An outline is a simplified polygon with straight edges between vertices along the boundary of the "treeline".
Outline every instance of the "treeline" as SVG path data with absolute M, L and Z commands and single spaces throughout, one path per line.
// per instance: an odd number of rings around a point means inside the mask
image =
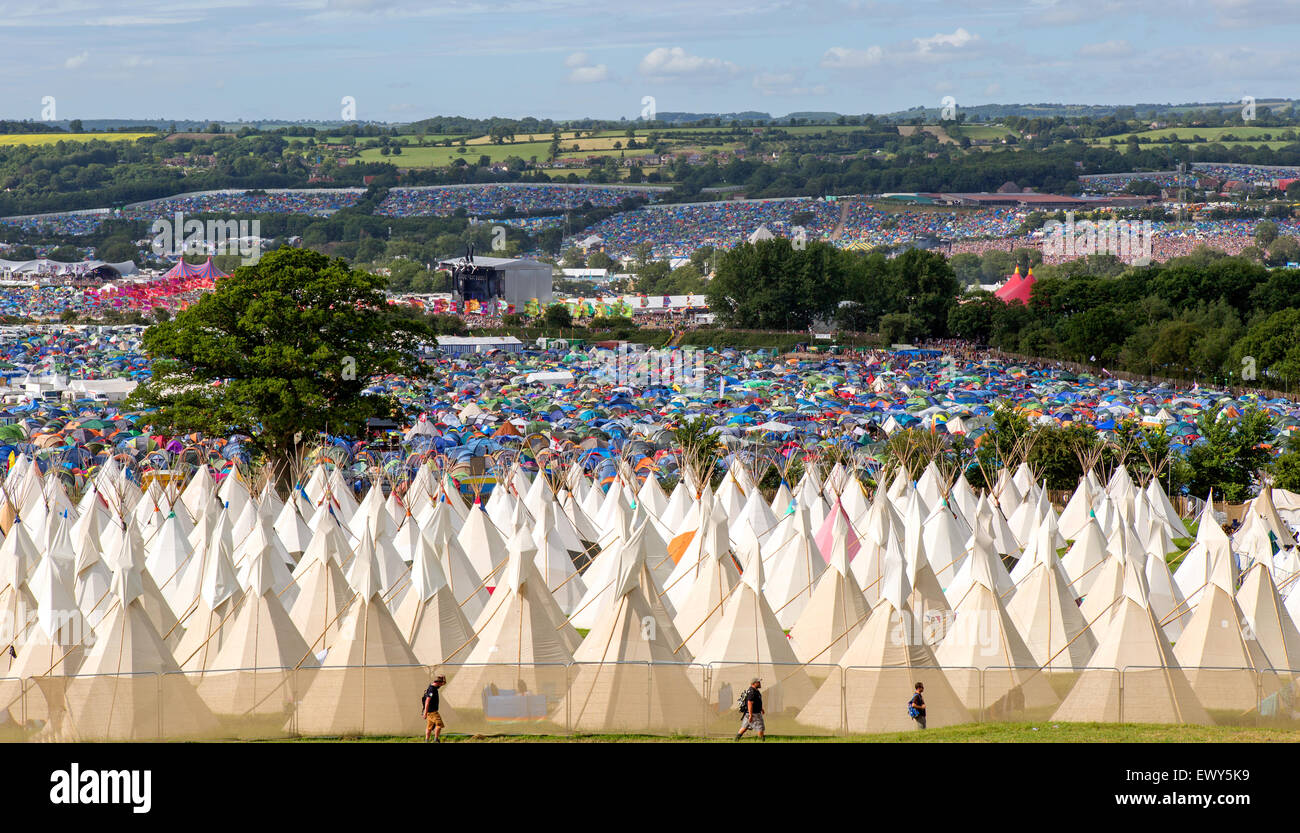
M 862 253 L 840 249 L 818 240 L 799 247 L 783 237 L 754 243 L 744 243 L 720 254 L 715 277 L 707 285 L 706 300 L 722 325 L 746 329 L 801 330 L 819 321 L 838 323 L 842 329 L 861 332 L 879 330 L 886 341 L 925 336 L 946 337 L 950 312 L 956 305 L 961 287 L 943 254 L 913 249 L 891 259 L 882 253 Z
M 724 185 L 740 186 L 750 198 L 896 192 L 993 192 L 1008 181 L 1043 192 L 1073 194 L 1080 191 L 1077 176 L 1145 170 L 1172 170 L 1176 162 L 1210 162 L 1264 165 L 1300 165 L 1300 142 L 1274 150 L 1267 147 L 1252 148 L 1212 143 L 1132 146 L 1126 149 L 1086 146 L 1082 141 L 1054 142 L 1037 138 L 1022 144 L 1021 152 L 1010 149 L 966 152 L 953 145 L 940 144 L 929 134 L 901 137 L 881 155 L 857 156 L 846 160 L 800 152 L 800 147 L 784 153 L 775 164 L 740 158 L 721 165 L 714 162 L 693 166 L 683 161 L 673 163 L 674 199 L 699 199 L 702 188 Z
M 1058 265 L 1042 265 L 1040 252 L 1029 249 L 986 255 L 994 275 L 984 272 L 977 257 L 975 278 L 997 283 L 1013 268 L 1035 265 L 1035 282 L 1029 304 L 1005 303 L 988 291 L 964 289 L 952 262 L 936 251 L 910 250 L 891 258 L 883 253 L 857 253 L 816 241 L 801 248 L 781 238 L 736 246 L 718 256 L 716 277 L 707 284 L 706 299 L 723 326 L 747 329 L 800 330 L 821 321 L 851 332 L 876 332 L 884 343 L 955 337 L 1025 355 L 1087 363 L 1099 368 L 1287 391 L 1300 383 L 1300 269 L 1270 268 L 1250 256 L 1231 256 L 1201 247 L 1189 255 L 1141 267 L 1125 265 L 1112 255 L 1095 255 Z
M 287 152 L 283 137 L 252 133 L 244 137 L 225 135 L 206 141 L 184 139 L 171 143 L 152 136 L 134 142 L 62 141 L 48 145 L 22 145 L 0 146 L 0 216 L 112 207 L 194 191 L 225 189 L 260 189 L 308 187 L 313 171 L 301 154 Z M 386 163 L 359 163 L 342 166 L 326 166 L 331 187 L 357 187 L 371 175 L 396 183 L 396 168 Z M 163 160 L 187 152 L 211 155 L 215 160 L 213 166 L 184 172 L 179 168 L 163 166 Z
M 1082 362 L 1131 372 L 1195 379 L 1215 379 L 1226 384 L 1288 391 L 1300 381 L 1300 269 L 1269 269 L 1254 259 L 1201 249 L 1187 256 L 1144 267 L 1127 267 L 1110 256 L 1094 256 L 1053 267 L 1036 267 L 1036 281 L 1029 305 L 1005 304 L 989 293 L 975 292 L 952 310 L 947 324 L 950 334 L 1022 354 Z

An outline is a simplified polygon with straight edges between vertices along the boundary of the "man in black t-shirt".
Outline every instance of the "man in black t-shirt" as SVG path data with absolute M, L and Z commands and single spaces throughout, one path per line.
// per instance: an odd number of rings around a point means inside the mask
M 754 678 L 745 695 L 745 703 L 746 709 L 740 730 L 736 736 L 738 742 L 748 730 L 752 729 L 758 733 L 759 739 L 765 741 L 765 734 L 764 711 L 761 690 L 761 682 L 760 678 Z
M 438 675 L 428 687 L 422 698 L 423 707 L 422 712 L 426 722 L 426 729 L 425 742 L 429 742 L 431 732 L 435 743 L 440 743 L 440 737 L 444 724 L 439 712 L 439 688 L 447 682 L 444 675 Z
M 924 686 L 922 682 L 917 682 L 914 688 L 915 692 L 909 703 L 909 712 L 921 730 L 926 729 L 926 706 L 923 696 Z

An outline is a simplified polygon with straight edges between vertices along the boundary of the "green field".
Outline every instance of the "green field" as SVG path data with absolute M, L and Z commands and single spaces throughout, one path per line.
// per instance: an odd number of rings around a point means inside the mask
M 78 142 L 86 142 L 94 140 L 115 142 L 120 141 L 134 141 L 149 136 L 160 135 L 149 132 L 142 132 L 130 133 L 42 133 L 20 134 L 0 134 L 0 146 L 33 145 L 49 145 L 56 144 L 61 141 Z
M 962 124 L 957 128 L 956 135 L 968 137 L 973 141 L 982 140 L 1000 140 L 1009 134 L 1014 134 L 1018 132 L 1001 125 L 975 124 Z
M 463 158 L 468 163 L 476 163 L 481 156 L 487 156 L 491 162 L 500 162 L 511 156 L 517 156 L 527 161 L 533 156 L 537 156 L 539 161 L 545 161 L 549 151 L 549 141 L 498 145 L 487 144 L 468 146 L 463 154 L 458 151 L 458 147 L 405 147 L 400 155 L 383 156 L 379 148 L 368 148 L 361 151 L 360 160 L 366 162 L 388 162 L 401 167 L 446 167 L 458 158 Z
M 543 163 L 549 158 L 552 133 L 517 134 L 510 143 L 496 144 L 486 135 L 458 137 L 428 135 L 426 141 L 439 141 L 450 137 L 454 143 L 449 147 L 418 146 L 416 136 L 407 134 L 391 139 L 404 145 L 401 156 L 384 156 L 377 147 L 362 148 L 358 159 L 365 162 L 388 162 L 404 168 L 441 168 L 452 164 L 459 157 L 476 164 L 481 156 L 487 156 L 491 163 L 501 162 L 512 156 Z M 744 148 L 745 142 L 729 140 L 733 131 L 731 127 L 680 126 L 651 130 L 641 127 L 634 128 L 637 141 L 644 144 L 652 132 L 674 152 L 699 152 L 735 151 Z M 652 149 L 643 146 L 634 149 L 614 148 L 614 144 L 624 145 L 628 140 L 625 129 L 611 129 L 594 132 L 566 130 L 561 132 L 559 158 L 582 158 L 589 156 L 637 157 L 651 155 Z M 853 125 L 806 125 L 792 126 L 772 125 L 754 129 L 777 130 L 801 136 L 823 133 L 846 133 L 864 128 Z M 974 140 L 997 140 L 1011 132 L 1001 125 L 962 125 L 962 134 Z M 903 125 L 897 128 L 902 136 L 919 130 L 934 134 L 942 143 L 956 142 L 939 125 L 920 126 Z M 337 137 L 326 137 L 317 141 L 328 142 L 337 141 Z M 727 139 L 719 143 L 711 143 L 710 138 Z M 458 142 L 463 139 L 465 143 L 463 154 Z M 373 139 L 359 139 L 361 145 Z
M 1236 139 L 1223 143 L 1241 146 L 1266 146 L 1272 149 L 1282 148 L 1297 141 L 1278 138 L 1286 130 L 1295 128 L 1248 126 L 1228 126 L 1226 127 L 1181 127 L 1152 130 L 1088 140 L 1089 145 L 1103 147 L 1110 146 L 1113 142 L 1124 144 L 1132 136 L 1157 142 L 1172 140 L 1191 142 L 1196 135 L 1208 142 L 1222 142 L 1225 135 L 1231 135 Z M 1258 137 L 1268 133 L 1272 138 L 1266 141 Z
M 1132 724 L 1070 723 L 1040 723 L 992 723 L 968 724 L 931 730 L 832 737 L 768 735 L 771 742 L 870 743 L 1044 743 L 1223 743 L 1300 742 L 1300 729 Z M 577 743 L 623 742 L 674 743 L 734 742 L 730 737 L 666 736 L 607 734 L 581 735 L 459 735 L 443 734 L 446 742 L 534 743 L 539 742 Z M 293 739 L 289 741 L 311 743 L 349 741 L 373 743 L 424 742 L 422 737 L 376 737 L 352 738 L 324 737 Z M 746 738 L 745 743 L 758 743 L 757 738 Z
M 535 156 L 540 164 L 549 158 L 553 133 L 518 133 L 510 143 L 496 144 L 486 135 L 455 137 L 428 135 L 425 140 L 431 142 L 451 138 L 454 143 L 449 147 L 419 147 L 415 136 L 406 134 L 390 139 L 403 145 L 401 156 L 384 156 L 377 147 L 363 147 L 358 158 L 365 162 L 389 162 L 400 167 L 419 168 L 447 167 L 460 157 L 473 164 L 486 155 L 493 164 L 515 155 L 529 162 Z M 559 158 L 583 158 L 587 156 L 637 157 L 650 155 L 653 151 L 644 145 L 652 131 L 674 152 L 696 152 L 735 151 L 745 146 L 741 140 L 704 144 L 712 134 L 732 134 L 731 127 L 685 127 L 650 129 L 635 127 L 635 139 L 644 146 L 633 149 L 620 147 L 628 142 L 627 130 L 611 129 L 594 132 L 566 130 L 561 132 Z M 793 127 L 771 126 L 791 134 L 840 133 L 863 129 L 853 125 L 802 125 Z M 317 138 L 321 142 L 337 142 L 337 137 Z M 374 139 L 363 138 L 357 141 L 362 145 Z M 463 154 L 458 143 L 463 138 L 465 142 Z M 299 141 L 306 137 L 290 137 Z
M 467 163 L 476 163 L 481 156 L 487 156 L 493 163 L 503 161 L 514 155 L 529 162 L 534 155 L 541 164 L 549 158 L 550 141 L 499 144 L 467 144 L 463 153 L 458 146 L 446 147 L 404 147 L 402 154 L 384 156 L 378 147 L 361 150 L 360 159 L 365 162 L 389 162 L 400 167 L 423 168 L 448 166 L 458 158 L 465 159 Z M 562 142 L 559 158 L 595 156 L 631 157 L 648 155 L 651 151 L 647 148 L 627 149 L 616 149 L 612 147 L 615 138 L 584 138 Z M 574 144 L 579 145 L 580 151 L 571 151 Z

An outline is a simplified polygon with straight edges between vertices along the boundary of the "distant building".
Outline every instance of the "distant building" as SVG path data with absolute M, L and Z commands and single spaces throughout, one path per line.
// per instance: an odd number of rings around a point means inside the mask
M 1087 203 L 1083 200 L 1063 195 L 1018 192 L 1014 193 L 943 193 L 928 195 L 933 197 L 937 203 L 992 208 L 1001 207 L 1016 208 L 1033 208 L 1045 210 L 1072 209 L 1083 207 Z
M 522 352 L 523 344 L 513 336 L 489 336 L 471 337 L 449 336 L 436 336 L 438 348 L 444 353 L 453 355 L 464 353 L 487 353 L 497 349 L 508 352 Z
M 576 280 L 605 281 L 608 280 L 608 269 L 587 268 L 583 268 L 566 268 L 562 269 L 564 277 L 569 279 Z

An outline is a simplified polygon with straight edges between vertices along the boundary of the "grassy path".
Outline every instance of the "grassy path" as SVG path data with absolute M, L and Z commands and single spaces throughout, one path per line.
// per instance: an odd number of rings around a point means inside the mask
M 769 742 L 878 743 L 905 742 L 1003 743 L 1007 742 L 1132 743 L 1231 743 L 1300 742 L 1300 729 L 1252 727 L 1123 724 L 1045 722 L 1041 723 L 990 723 L 961 725 L 932 730 L 837 737 L 793 737 L 769 736 Z M 525 735 L 460 736 L 444 735 L 445 742 L 528 743 L 548 742 L 571 743 L 631 742 L 662 743 L 679 742 L 690 743 L 731 742 L 731 738 L 712 738 L 606 734 L 565 736 Z M 408 737 L 347 738 L 351 742 L 422 742 L 422 738 Z M 289 742 L 338 742 L 339 738 L 303 738 Z M 747 738 L 744 743 L 758 743 L 757 738 Z

